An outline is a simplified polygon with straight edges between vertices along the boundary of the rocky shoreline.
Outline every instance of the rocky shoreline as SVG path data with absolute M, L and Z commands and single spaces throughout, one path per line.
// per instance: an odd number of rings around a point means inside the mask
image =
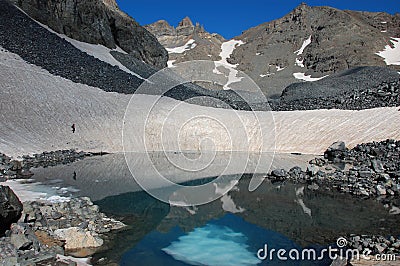
M 71 259 L 64 259 L 64 262 L 60 262 L 60 256 L 69 255 L 80 257 L 87 257 L 91 255 L 99 248 L 103 245 L 104 241 L 101 235 L 111 231 L 123 228 L 124 224 L 111 218 L 100 212 L 98 206 L 93 204 L 89 198 L 82 197 L 63 202 L 52 202 L 46 201 L 24 202 L 23 209 L 19 215 L 20 217 L 17 222 L 11 224 L 10 229 L 5 232 L 4 236 L 0 238 L 0 265 L 78 265 Z
M 64 255 L 73 255 L 79 257 L 88 257 L 104 244 L 102 235 L 111 231 L 123 228 L 125 224 L 108 217 L 99 211 L 99 207 L 86 197 L 75 198 L 51 197 L 46 200 L 30 201 L 21 203 L 17 196 L 8 186 L 0 186 L 0 265 L 77 265 L 73 258 Z M 28 156 L 23 156 L 21 161 L 15 160 L 4 154 L 0 153 L 0 182 L 8 180 L 30 178 L 33 174 L 29 169 L 39 167 L 46 167 L 71 163 L 89 156 L 102 155 L 72 150 L 58 150 L 60 151 L 45 152 Z M 81 266 L 82 261 L 78 260 Z
M 308 189 L 313 191 L 318 190 L 338 191 L 342 193 L 348 193 L 357 198 L 366 199 L 373 199 L 382 203 L 391 215 L 400 216 L 400 141 L 390 140 L 361 144 L 349 150 L 345 147 L 345 143 L 341 142 L 337 142 L 331 145 L 324 153 L 324 158 L 316 158 L 310 161 L 306 170 L 304 171 L 299 167 L 294 167 L 288 171 L 281 169 L 277 169 L 271 172 L 267 177 L 272 183 L 289 181 L 295 183 L 301 183 L 306 185 Z M 348 240 L 346 248 L 359 250 L 361 255 L 365 252 L 370 255 L 383 254 L 393 254 L 399 257 L 400 251 L 400 236 L 358 235 L 349 234 L 346 238 Z
M 74 150 L 73 148 L 69 150 L 61 150 L 46 152 L 39 154 L 27 155 L 23 155 L 21 160 L 15 160 L 8 156 L 0 152 L 0 182 L 9 179 L 13 179 L 20 178 L 22 179 L 31 177 L 34 174 L 29 170 L 32 168 L 44 167 L 43 168 L 59 165 L 57 164 L 68 164 L 80 160 L 84 159 L 86 157 L 101 155 L 105 155 L 107 153 L 92 153 Z

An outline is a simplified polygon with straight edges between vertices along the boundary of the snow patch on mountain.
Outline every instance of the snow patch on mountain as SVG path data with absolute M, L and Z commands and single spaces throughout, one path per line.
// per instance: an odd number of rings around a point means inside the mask
M 301 59 L 297 58 L 296 59 L 295 65 L 303 68 L 304 67 L 305 67 L 303 63 L 304 60 L 299 60 Z
M 377 53 L 376 54 L 382 57 L 387 65 L 400 65 L 400 38 L 391 38 L 392 46 L 387 44 L 384 50 Z
M 46 25 L 39 22 L 33 19 L 32 19 L 41 26 L 46 29 L 52 33 L 57 35 L 61 38 L 67 41 L 75 47 L 83 52 L 113 66 L 116 66 L 122 70 L 140 79 L 147 81 L 147 79 L 132 71 L 125 67 L 125 66 L 112 56 L 111 51 L 121 52 L 119 53 L 128 54 L 124 50 L 119 47 L 115 49 L 111 49 L 99 44 L 91 44 L 79 41 L 71 38 L 63 34 L 58 33 L 53 30 Z
M 190 39 L 189 41 L 182 46 L 180 46 L 172 48 L 166 48 L 169 54 L 176 53 L 174 54 L 179 54 L 184 53 L 184 52 L 192 49 L 196 47 L 197 45 L 193 39 Z
M 173 65 L 176 60 L 170 60 L 168 61 L 167 62 L 167 67 L 171 68 L 176 66 Z
M 240 40 L 236 40 L 232 39 L 232 40 L 225 42 L 221 44 L 221 50 L 220 54 L 221 60 L 217 61 L 215 61 L 215 68 L 213 72 L 218 74 L 219 73 L 220 73 L 217 68 L 222 66 L 223 67 L 228 69 L 229 73 L 227 77 L 228 79 L 227 83 L 223 86 L 223 89 L 227 90 L 232 89 L 228 86 L 230 85 L 237 82 L 239 82 L 243 79 L 241 77 L 237 77 L 238 71 L 234 69 L 236 68 L 238 64 L 232 64 L 227 61 L 227 59 L 231 56 L 233 52 L 236 48 L 237 47 L 244 44 L 244 42 Z
M 286 67 L 281 68 L 280 66 L 276 66 L 278 72 L 284 70 L 285 68 Z
M 293 76 L 297 79 L 304 81 L 309 81 L 311 82 L 320 80 L 328 76 L 328 75 L 322 77 L 316 78 L 312 78 L 311 75 L 305 75 L 305 73 L 293 73 Z
M 295 53 L 297 53 L 297 55 L 302 55 L 304 51 L 305 48 L 310 44 L 311 44 L 311 36 L 310 34 L 309 38 L 304 41 L 300 49 L 294 52 Z

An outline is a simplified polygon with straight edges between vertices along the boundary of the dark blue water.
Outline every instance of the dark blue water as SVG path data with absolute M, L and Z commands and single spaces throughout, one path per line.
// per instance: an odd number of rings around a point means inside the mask
M 243 212 L 231 213 L 220 200 L 193 208 L 174 207 L 153 198 L 145 192 L 134 192 L 106 198 L 97 202 L 102 211 L 121 219 L 129 226 L 127 230 L 111 234 L 108 244 L 108 250 L 95 255 L 95 259 L 106 258 L 121 265 L 294 265 L 329 265 L 331 261 L 326 257 L 321 261 L 278 261 L 276 255 L 273 260 L 258 260 L 257 253 L 266 243 L 269 249 L 301 250 L 305 248 L 321 249 L 335 243 L 337 238 L 351 234 L 399 234 L 399 220 L 389 215 L 386 209 L 377 201 L 356 199 L 348 195 L 321 190 L 313 191 L 305 190 L 304 195 L 299 197 L 295 191 L 302 185 L 265 183 L 254 192 L 247 191 L 249 180 L 245 178 L 240 181 L 238 190 L 230 191 L 228 195 L 237 208 L 242 208 Z

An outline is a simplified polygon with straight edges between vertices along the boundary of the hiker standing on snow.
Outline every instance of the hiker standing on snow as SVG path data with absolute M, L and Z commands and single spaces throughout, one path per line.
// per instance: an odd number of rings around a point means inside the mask
M 75 124 L 72 124 L 71 129 L 72 127 L 72 132 L 75 133 L 76 127 L 75 129 Z

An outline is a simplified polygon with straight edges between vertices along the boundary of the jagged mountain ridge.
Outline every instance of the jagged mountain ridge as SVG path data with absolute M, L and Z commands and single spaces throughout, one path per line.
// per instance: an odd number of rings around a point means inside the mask
M 157 37 L 158 41 L 169 51 L 169 61 L 176 63 L 193 60 L 218 60 L 221 44 L 226 41 L 221 35 L 214 33 L 210 33 L 205 30 L 203 26 L 198 23 L 194 24 L 189 17 L 185 17 L 178 25 L 176 28 L 172 26 L 165 20 L 160 20 L 154 23 L 143 26 Z M 177 52 L 172 51 L 178 47 Z
M 165 67 L 168 59 L 168 55 L 165 49 L 158 42 L 154 36 L 141 26 L 132 18 L 120 10 L 115 0 L 88 0 L 84 1 L 74 0 L 62 0 L 58 1 L 42 0 L 38 1 L 34 0 L 13 0 L 11 1 L 19 7 L 34 19 L 48 26 L 53 30 L 76 40 L 93 44 L 100 44 L 112 49 L 119 47 L 137 59 L 159 68 Z
M 232 39 L 244 42 L 234 49 L 227 61 L 232 64 L 238 64 L 237 69 L 246 73 L 256 82 L 267 96 L 280 95 L 283 89 L 292 83 L 304 80 L 313 80 L 358 66 L 386 66 L 384 59 L 375 53 L 383 51 L 388 44 L 392 46 L 391 37 L 400 37 L 400 14 L 391 15 L 383 12 L 365 12 L 341 10 L 329 7 L 313 7 L 302 4 L 282 18 L 253 27 Z M 207 59 L 202 55 L 197 57 L 197 45 L 178 55 L 170 52 L 170 57 L 178 57 L 177 62 L 199 59 Z M 216 61 L 220 59 L 221 45 L 218 49 L 214 49 L 208 59 Z M 166 47 L 176 47 L 164 38 L 162 44 Z M 145 26 L 161 41 L 161 37 L 153 31 L 152 26 Z M 214 42 L 214 47 L 220 44 Z M 400 69 L 396 66 L 390 66 L 396 69 Z

